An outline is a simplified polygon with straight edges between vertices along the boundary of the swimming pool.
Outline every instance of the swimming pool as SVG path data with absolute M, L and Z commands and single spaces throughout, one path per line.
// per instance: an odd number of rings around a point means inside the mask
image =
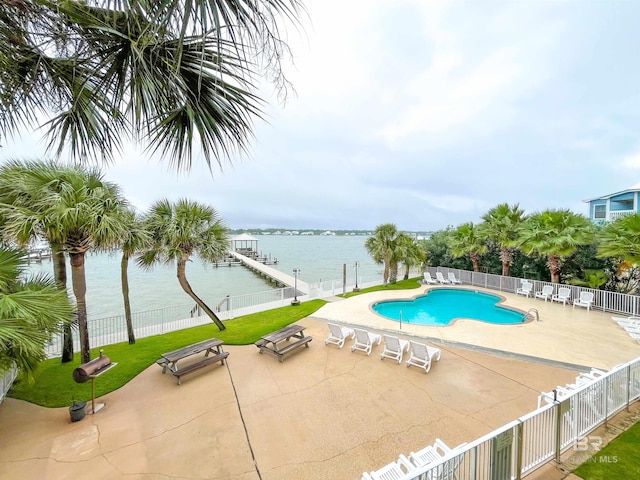
M 487 293 L 464 289 L 442 288 L 429 290 L 426 294 L 409 300 L 391 300 L 379 302 L 372 305 L 373 311 L 392 320 L 421 325 L 448 325 L 455 319 L 464 318 L 477 320 L 494 324 L 521 324 L 529 320 L 523 312 L 497 305 L 502 300 L 499 296 Z

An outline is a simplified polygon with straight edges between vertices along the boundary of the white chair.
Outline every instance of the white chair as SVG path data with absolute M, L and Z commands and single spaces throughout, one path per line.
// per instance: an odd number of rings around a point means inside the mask
M 437 284 L 438 282 L 438 281 L 433 279 L 428 271 L 423 273 L 424 282 L 427 284 Z
M 516 294 L 521 295 L 525 295 L 527 298 L 532 293 L 533 289 L 533 284 L 529 282 L 525 281 L 523 281 L 520 287 L 516 289 Z
M 397 462 L 393 462 L 375 471 L 370 472 L 369 477 L 373 480 L 401 480 L 405 478 L 408 472 L 415 469 L 414 465 L 410 463 L 408 458 L 401 454 Z M 369 480 L 363 474 L 363 480 Z
M 553 293 L 553 286 L 551 285 L 544 285 L 541 291 L 535 292 L 535 293 L 534 297 L 544 299 L 545 303 L 548 299 L 550 299 Z
M 561 302 L 562 302 L 565 306 L 567 301 L 569 301 L 571 293 L 571 289 L 567 287 L 560 287 L 557 294 L 552 295 L 551 299 L 552 301 Z
M 325 344 L 328 345 L 329 343 L 334 344 L 341 348 L 343 347 L 346 339 L 349 338 L 354 338 L 355 334 L 354 329 L 346 327 L 342 327 L 336 324 L 328 323 L 329 328 L 330 332 L 329 336 L 325 340 Z
M 417 452 L 411 452 L 408 459 L 417 467 L 421 467 L 439 461 L 444 457 L 454 453 L 467 444 L 463 443 L 452 449 L 437 437 L 433 446 L 428 446 Z M 457 478 L 455 473 L 464 457 L 464 453 L 461 454 L 438 466 L 435 470 L 428 473 L 426 479 L 448 480 Z
M 586 291 L 581 291 L 578 299 L 574 300 L 573 305 L 573 309 L 576 306 L 585 307 L 589 311 L 593 303 L 594 293 Z
M 639 328 L 640 328 L 640 317 L 631 316 L 627 317 L 621 317 L 611 316 L 612 320 L 619 324 L 621 326 L 628 326 L 632 327 L 635 326 Z
M 453 284 L 462 284 L 462 281 L 456 278 L 454 273 L 452 272 L 448 272 L 448 277 L 449 281 Z
M 402 340 L 397 337 L 385 334 L 384 337 L 385 341 L 383 354 L 382 352 L 381 356 L 381 360 L 385 358 L 391 358 L 395 360 L 400 364 L 401 363 L 404 352 L 408 352 L 409 348 L 409 342 L 405 340 Z
M 355 335 L 355 339 L 353 344 L 351 348 L 352 353 L 356 350 L 362 351 L 369 355 L 370 355 L 372 348 L 374 343 L 381 344 L 381 335 L 369 332 L 361 329 L 356 328 L 354 329 Z
M 434 446 L 430 445 L 422 449 L 417 452 L 410 452 L 408 459 L 417 467 L 421 467 L 429 464 L 439 460 L 443 457 L 440 455 Z
M 410 357 L 406 364 L 408 368 L 411 365 L 419 367 L 424 369 L 427 374 L 431 368 L 431 364 L 434 358 L 438 362 L 440 359 L 441 353 L 440 349 L 433 347 L 429 347 L 424 344 L 412 341 L 410 341 L 411 349 Z
M 449 280 L 445 279 L 442 273 L 443 272 L 436 272 L 436 277 L 437 281 L 441 284 L 449 284 L 450 282 Z

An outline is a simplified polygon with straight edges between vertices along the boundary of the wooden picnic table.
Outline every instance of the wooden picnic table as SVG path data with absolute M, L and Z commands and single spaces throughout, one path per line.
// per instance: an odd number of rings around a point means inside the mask
M 281 363 L 285 354 L 302 346 L 309 347 L 308 343 L 312 340 L 312 336 L 305 336 L 304 331 L 306 327 L 299 325 L 293 324 L 271 333 L 262 337 L 256 344 L 261 355 L 265 350 L 276 355 Z M 295 342 L 288 342 L 291 338 L 297 339 Z
M 162 374 L 169 370 L 177 379 L 177 383 L 181 385 L 181 376 L 213 363 L 220 362 L 224 366 L 224 361 L 228 356 L 230 352 L 224 352 L 222 348 L 223 341 L 216 338 L 212 338 L 179 349 L 174 351 L 162 354 L 160 359 L 157 363 L 163 367 Z M 178 368 L 178 361 L 195 355 L 202 352 L 205 352 L 204 358 L 197 362 L 189 364 L 181 368 Z M 208 355 L 213 354 L 213 356 Z

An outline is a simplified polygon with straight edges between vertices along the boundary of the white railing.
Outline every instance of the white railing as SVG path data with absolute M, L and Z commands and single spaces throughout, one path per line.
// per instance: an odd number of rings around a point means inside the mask
M 640 399 L 640 358 L 616 367 L 598 379 L 571 392 L 561 401 L 555 401 L 515 420 L 472 442 L 459 447 L 438 461 L 408 472 L 401 480 L 431 480 L 437 478 L 455 478 L 462 480 L 520 479 L 551 460 L 561 461 L 561 455 L 572 448 L 580 452 L 585 444 L 585 436 L 607 421 L 611 417 Z
M 592 292 L 594 296 L 594 303 L 592 307 L 604 311 L 625 314 L 629 316 L 634 316 L 640 314 L 640 296 L 600 290 L 565 284 L 560 284 L 543 281 L 526 279 L 534 285 L 534 292 L 542 290 L 542 286 L 549 285 L 553 287 L 553 294 L 557 293 L 558 287 L 566 287 L 571 289 L 571 299 L 577 299 L 582 291 Z M 521 284 L 521 278 L 504 276 L 442 267 L 429 267 L 425 270 L 434 275 L 437 270 L 444 273 L 453 272 L 465 284 L 514 293 Z
M 612 222 L 618 219 L 635 214 L 637 212 L 633 210 L 623 210 L 621 211 L 610 211 L 608 215 L 608 221 Z
M 0 404 L 4 399 L 4 398 L 11 387 L 18 373 L 18 368 L 12 367 L 4 371 L 0 371 Z

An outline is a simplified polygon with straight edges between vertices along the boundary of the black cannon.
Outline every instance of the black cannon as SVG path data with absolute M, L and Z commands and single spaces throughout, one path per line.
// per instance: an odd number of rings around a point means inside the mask
M 110 358 L 105 355 L 104 356 L 101 350 L 100 356 L 86 363 L 81 365 L 73 371 L 73 378 L 78 383 L 83 383 L 98 375 L 108 368 L 112 365 Z

